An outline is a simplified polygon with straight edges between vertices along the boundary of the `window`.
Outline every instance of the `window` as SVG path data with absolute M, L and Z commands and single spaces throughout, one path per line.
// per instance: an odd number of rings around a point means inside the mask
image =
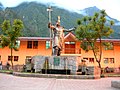
M 104 63 L 107 64 L 108 64 L 109 60 L 108 62 L 108 58 L 104 58 Z
M 88 58 L 84 58 L 82 59 L 88 60 Z
M 18 56 L 14 56 L 14 61 L 18 61 L 19 57 Z
M 37 49 L 38 47 L 38 41 L 33 41 L 33 49 Z
M 32 41 L 28 41 L 27 44 L 27 48 L 32 49 Z
M 69 41 L 71 42 L 65 42 L 65 49 L 64 47 L 65 54 L 75 54 L 76 53 L 75 50 L 75 42 Z
M 113 50 L 114 48 L 114 46 L 112 42 L 106 42 L 102 43 L 104 44 L 104 49 L 107 50 Z
M 38 48 L 38 41 L 28 41 L 27 44 L 27 48 L 29 49 L 33 49 L 31 48 L 36 49 Z
M 105 64 L 112 63 L 110 64 L 114 63 L 114 58 L 104 58 L 104 62 Z
M 69 42 L 65 42 L 65 44 L 74 44 L 76 43 L 71 41 Z
M 11 56 L 8 56 L 8 61 L 11 61 Z M 12 55 L 12 57 L 13 57 L 13 56 Z
M 46 49 L 50 48 L 50 41 L 46 41 Z
M 19 48 L 20 46 L 20 40 L 17 40 L 16 43 L 16 47 Z
M 19 56 L 12 56 L 13 57 L 15 57 L 13 59 L 14 61 L 18 61 L 19 57 Z M 9 57 L 8 55 L 8 61 L 11 61 L 11 57 L 10 55 Z
M 89 62 L 91 63 L 94 63 L 94 58 L 89 58 Z
M 82 58 L 88 62 L 93 63 L 94 63 L 94 58 Z
M 114 63 L 114 58 L 110 58 L 109 61 L 110 63 Z

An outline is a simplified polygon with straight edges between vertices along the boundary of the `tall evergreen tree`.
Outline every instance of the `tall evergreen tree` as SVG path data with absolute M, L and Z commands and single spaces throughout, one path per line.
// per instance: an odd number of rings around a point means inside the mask
M 13 50 L 17 51 L 18 50 L 16 44 L 17 46 L 17 42 L 16 42 L 18 38 L 21 34 L 21 30 L 23 29 L 23 22 L 21 20 L 17 19 L 16 19 L 12 22 L 8 21 L 10 20 L 5 20 L 2 24 L 1 26 L 3 34 L 1 36 L 1 44 L 3 48 L 8 46 L 10 48 L 11 52 L 11 63 L 13 69 Z
M 106 14 L 105 10 L 101 10 L 100 13 L 95 13 L 94 16 L 90 17 L 84 16 L 86 17 L 84 17 L 80 20 L 77 21 L 78 25 L 77 29 L 75 33 L 76 33 L 76 37 L 80 40 L 82 41 L 81 44 L 81 48 L 87 52 L 90 50 L 92 50 L 95 58 L 96 62 L 98 62 L 99 67 L 101 68 L 101 64 L 100 64 L 102 57 L 102 40 L 100 39 L 105 38 L 109 36 L 113 33 L 113 29 L 112 31 L 111 27 L 114 23 L 115 22 L 111 21 L 110 20 L 109 25 L 107 24 L 108 22 L 106 24 L 106 18 L 107 14 Z M 98 41 L 100 42 L 98 46 L 97 40 L 100 40 Z

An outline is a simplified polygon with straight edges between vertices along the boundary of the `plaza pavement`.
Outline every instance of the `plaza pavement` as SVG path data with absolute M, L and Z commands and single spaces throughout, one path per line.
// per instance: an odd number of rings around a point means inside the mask
M 14 75 L 0 73 L 0 90 L 120 90 L 120 89 L 118 89 L 111 87 L 111 81 L 114 80 L 120 80 L 120 77 L 103 78 L 99 79 L 63 79 L 47 78 L 40 78 L 24 77 L 12 76 Z

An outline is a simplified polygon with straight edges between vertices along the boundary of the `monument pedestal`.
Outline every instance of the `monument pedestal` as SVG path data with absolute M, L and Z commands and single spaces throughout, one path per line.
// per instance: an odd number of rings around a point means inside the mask
M 35 72 L 39 72 L 45 74 L 69 74 L 73 75 L 71 74 L 75 75 L 77 74 L 78 66 L 78 60 L 79 60 L 81 59 L 76 56 L 34 56 L 33 58 L 32 56 L 32 61 L 34 64 L 34 68 Z M 89 66 L 87 67 L 88 69 L 87 75 L 83 75 L 85 76 L 89 76 L 88 77 L 92 75 L 93 77 L 97 79 L 97 78 L 101 78 L 100 77 L 101 72 L 100 74 L 100 68 L 96 66 Z M 78 76 L 80 76 L 79 74 Z
M 58 72 L 63 74 L 62 71 L 66 71 L 66 70 L 71 74 L 76 74 L 78 64 L 77 66 L 77 58 L 78 60 L 77 56 L 35 56 L 32 58 L 32 62 L 34 62 L 34 66 L 35 72 L 42 72 L 42 70 L 48 70 L 50 73 L 50 71 L 55 73 L 56 71 L 56 70 L 61 72 Z M 51 71 L 52 70 L 54 71 Z

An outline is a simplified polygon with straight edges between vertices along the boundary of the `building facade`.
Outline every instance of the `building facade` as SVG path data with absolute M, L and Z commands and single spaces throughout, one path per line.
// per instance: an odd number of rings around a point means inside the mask
M 27 59 L 37 55 L 50 56 L 52 55 L 51 41 L 50 38 L 44 37 L 19 37 L 18 42 L 18 47 L 19 51 L 13 51 L 13 64 L 16 65 L 21 65 L 25 64 L 26 60 Z M 98 63 L 95 61 L 94 56 L 92 50 L 88 51 L 90 52 L 85 52 L 85 51 L 81 49 L 80 45 L 80 41 L 77 40 L 75 36 L 75 35 L 70 32 L 64 37 L 64 41 L 63 48 L 61 54 L 61 56 L 76 56 L 80 59 L 77 61 L 79 65 L 80 61 L 81 63 L 81 59 L 86 59 L 87 62 L 86 62 L 88 66 L 98 66 Z M 106 42 L 110 42 L 111 43 L 111 47 L 109 48 L 103 47 L 103 51 L 101 65 L 103 68 L 108 67 L 116 68 L 120 67 L 120 39 L 103 39 L 102 41 Z M 4 48 L 0 47 L 0 60 L 1 60 L 3 65 L 6 65 L 7 62 L 10 62 L 11 54 L 10 49 L 7 47 Z M 98 41 L 97 43 L 99 43 Z

